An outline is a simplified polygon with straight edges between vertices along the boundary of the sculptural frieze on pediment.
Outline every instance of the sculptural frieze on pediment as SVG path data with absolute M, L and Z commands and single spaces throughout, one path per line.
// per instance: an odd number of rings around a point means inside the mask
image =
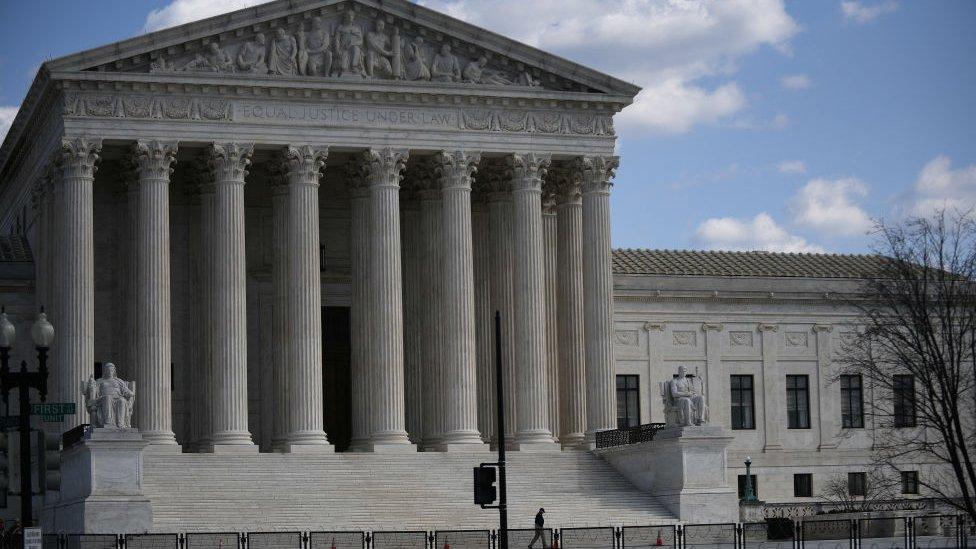
M 281 21 L 265 27 L 253 26 L 249 33 L 237 32 L 233 37 L 219 36 L 155 51 L 148 56 L 149 62 L 143 69 L 153 73 L 177 73 L 181 72 L 290 77 L 331 78 L 354 80 L 392 80 L 490 86 L 509 86 L 577 91 L 593 91 L 571 81 L 498 55 L 472 44 L 467 44 L 383 13 L 363 14 L 351 8 Z

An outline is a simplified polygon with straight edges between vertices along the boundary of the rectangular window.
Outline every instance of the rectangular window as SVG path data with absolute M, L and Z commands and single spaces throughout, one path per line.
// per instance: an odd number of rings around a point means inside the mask
M 842 375 L 840 379 L 841 385 L 842 413 L 842 424 L 843 428 L 864 428 L 862 377 L 859 375 Z
M 743 499 L 746 494 L 746 475 L 738 475 L 737 479 L 738 481 L 738 495 L 739 499 Z M 758 499 L 759 496 L 757 480 L 757 476 L 752 474 L 748 476 L 750 478 L 753 495 Z
M 786 385 L 787 389 L 787 397 L 788 429 L 810 429 L 809 386 L 809 379 L 807 375 L 787 375 Z
M 919 493 L 918 480 L 918 471 L 902 471 L 900 474 L 901 478 L 902 494 L 910 494 L 914 495 Z
M 812 474 L 807 473 L 805 474 L 794 474 L 794 497 L 812 497 Z
M 850 496 L 858 496 L 862 497 L 866 496 L 866 472 L 852 472 L 848 474 L 848 490 Z
M 748 430 L 755 429 L 755 415 L 753 375 L 732 375 L 730 379 L 731 395 L 731 421 L 733 430 Z
M 639 387 L 639 376 L 635 375 L 616 375 L 617 429 L 635 427 L 640 424 Z
M 915 391 L 914 375 L 895 375 L 893 379 L 893 399 L 894 427 L 899 428 L 916 427 Z

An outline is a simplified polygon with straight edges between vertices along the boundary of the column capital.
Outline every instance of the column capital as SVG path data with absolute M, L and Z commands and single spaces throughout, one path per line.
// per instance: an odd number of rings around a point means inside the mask
M 396 149 L 388 147 L 381 149 L 368 149 L 361 154 L 359 160 L 361 169 L 366 181 L 369 186 L 389 186 L 398 187 L 403 177 L 403 173 L 409 157 L 409 151 L 405 149 Z
M 587 194 L 592 193 L 609 193 L 613 178 L 616 170 L 619 165 L 619 157 L 615 156 L 588 156 L 584 157 L 579 157 L 575 160 L 576 168 L 582 176 L 582 192 Z
M 463 150 L 456 150 L 450 151 L 444 150 L 437 154 L 434 161 L 434 171 L 438 179 L 439 186 L 443 189 L 472 190 L 472 177 L 477 170 L 481 157 L 480 152 L 471 152 Z
M 547 183 L 551 184 L 557 206 L 565 204 L 578 204 L 581 202 L 582 186 L 582 171 L 578 169 L 575 162 L 570 165 L 561 165 L 550 169 L 547 178 Z
M 87 137 L 63 138 L 60 151 L 57 160 L 59 166 L 63 169 L 64 177 L 85 177 L 92 178 L 97 170 L 96 165 L 100 158 L 100 153 L 102 145 L 102 139 Z
M 513 154 L 507 157 L 508 166 L 512 169 L 512 182 L 513 192 L 524 191 L 541 191 L 542 183 L 551 162 L 551 155 L 539 153 L 526 153 L 524 154 Z
M 325 167 L 329 151 L 329 147 L 306 145 L 289 145 L 282 150 L 279 159 L 281 170 L 289 185 L 319 186 L 320 171 Z
M 253 152 L 253 144 L 248 144 L 231 142 L 223 143 L 213 142 L 209 152 L 208 164 L 213 173 L 214 184 L 233 183 L 244 184 L 244 180 L 248 173 L 247 168 L 251 163 L 251 159 Z
M 176 156 L 179 145 L 177 141 L 139 140 L 132 145 L 129 152 L 128 161 L 138 180 L 168 180 L 173 171 L 173 166 L 176 162 Z

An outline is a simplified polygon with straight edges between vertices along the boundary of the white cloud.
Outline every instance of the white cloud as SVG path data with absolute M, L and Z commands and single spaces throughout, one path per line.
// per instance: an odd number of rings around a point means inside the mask
M 695 240 L 709 249 L 715 249 L 735 251 L 748 250 L 762 250 L 776 252 L 795 252 L 818 253 L 825 252 L 822 247 L 809 243 L 802 237 L 790 234 L 769 215 L 763 212 L 751 219 L 733 218 L 712 218 L 705 221 L 699 226 L 695 234 Z
M 845 21 L 862 24 L 870 22 L 882 15 L 896 11 L 899 6 L 897 0 L 886 0 L 874 3 L 868 4 L 859 0 L 845 0 L 841 2 L 841 11 Z
M 198 20 L 267 2 L 271 0 L 174 0 L 162 8 L 151 10 L 146 19 L 143 30 L 145 32 L 150 32 Z
M 724 2 L 659 0 L 531 0 L 417 0 L 422 5 L 631 81 L 644 88 L 633 104 L 617 117 L 621 131 L 674 133 L 685 132 L 696 125 L 713 123 L 738 113 L 746 106 L 745 95 L 733 78 L 738 60 L 766 45 L 788 53 L 790 39 L 800 28 L 785 10 L 783 0 L 729 0 Z M 238 9 L 242 0 L 172 0 L 168 5 L 149 13 L 144 27 L 147 32 Z M 707 86 L 700 81 L 703 77 L 720 80 Z M 247 5 L 256 5 L 260 0 L 247 0 Z
M 807 169 L 804 162 L 799 160 L 794 160 L 790 161 L 782 161 L 777 166 L 778 172 L 786 174 L 803 174 L 807 172 Z
M 857 200 L 864 198 L 868 192 L 868 186 L 857 178 L 844 178 L 836 180 L 814 179 L 809 181 L 791 201 L 790 206 L 796 224 L 833 236 L 855 236 L 864 235 L 873 228 L 873 222 L 868 214 L 857 204 Z
M 17 114 L 19 107 L 17 106 L 0 106 L 0 142 L 2 142 L 11 126 Z
M 804 74 L 796 74 L 792 75 L 785 75 L 779 78 L 781 87 L 792 90 L 801 90 L 810 87 L 812 82 L 809 76 Z
M 909 197 L 908 211 L 912 214 L 925 216 L 944 208 L 952 210 L 965 211 L 976 207 L 976 164 L 957 169 L 952 169 L 950 157 L 940 155 L 928 162 L 920 172 Z

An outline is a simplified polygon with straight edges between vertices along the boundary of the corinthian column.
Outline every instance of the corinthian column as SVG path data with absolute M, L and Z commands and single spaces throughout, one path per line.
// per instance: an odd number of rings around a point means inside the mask
M 504 395 L 504 422 L 506 447 L 513 446 L 517 413 L 516 405 L 515 388 L 514 299 L 514 262 L 512 222 L 511 179 L 506 166 L 493 162 L 481 167 L 487 178 L 490 248 L 490 316 L 494 319 L 494 312 L 499 312 L 501 317 L 501 346 L 502 380 Z M 490 347 L 493 370 L 496 358 L 494 342 Z M 490 436 L 497 442 L 498 434 L 497 426 Z M 492 319 L 492 334 L 494 331 L 494 323 Z
M 170 176 L 179 144 L 154 141 L 138 141 L 133 148 L 130 156 L 136 172 L 138 189 L 136 270 L 137 274 L 136 311 L 137 337 L 136 341 L 135 374 L 140 394 L 136 401 L 136 422 L 145 439 L 151 444 L 177 446 L 172 427 L 171 396 L 171 310 L 170 285 L 169 187 Z
M 423 295 L 428 282 L 425 265 L 422 260 L 421 229 L 421 217 L 419 203 L 417 199 L 416 182 L 409 179 L 409 168 L 400 192 L 401 204 L 401 225 L 403 276 L 405 398 L 406 425 L 410 442 L 419 445 L 423 440 L 423 426 L 424 386 L 422 372 L 424 367 L 422 350 L 424 345 L 425 335 L 422 330 L 422 309 L 424 300 Z
M 546 361 L 548 396 L 548 417 L 549 427 L 554 437 L 558 439 L 559 429 L 559 357 L 557 289 L 557 216 L 555 208 L 555 193 L 554 186 L 550 181 L 543 184 L 542 209 L 544 267 L 545 313 Z
M 569 169 L 559 174 L 557 181 L 557 191 L 558 245 L 557 255 L 558 285 L 558 340 L 560 344 L 559 355 L 561 365 L 559 375 L 560 411 L 560 441 L 564 448 L 582 448 L 586 426 L 586 379 L 584 347 L 584 312 L 582 246 L 582 212 L 580 183 L 582 174 L 577 169 Z
M 584 300 L 587 413 L 586 445 L 594 448 L 596 431 L 615 429 L 615 387 L 612 330 L 613 299 L 609 194 L 612 178 L 619 161 L 616 157 L 597 157 L 580 158 L 583 175 L 582 199 Z
M 478 377 L 478 428 L 485 443 L 497 444 L 495 425 L 496 418 L 495 375 L 495 365 L 493 361 L 494 323 L 491 302 L 490 280 L 491 256 L 488 212 L 481 189 L 473 190 L 472 205 L 473 257 L 474 279 L 476 354 Z
M 370 282 L 371 392 L 372 396 L 370 446 L 373 451 L 415 451 L 415 446 L 410 443 L 405 428 L 402 292 L 399 208 L 399 185 L 408 155 L 407 151 L 387 148 L 380 150 L 372 149 L 365 152 L 362 159 L 370 189 L 370 220 L 369 251 Z
M 61 172 L 57 201 L 60 219 L 56 241 L 58 245 L 55 281 L 58 321 L 58 337 L 54 340 L 53 359 L 54 369 L 60 373 L 61 397 L 63 401 L 76 403 L 77 414 L 66 416 L 62 426 L 65 431 L 88 421 L 88 414 L 82 403 L 80 390 L 72 391 L 93 373 L 94 351 L 93 211 L 93 183 L 102 140 L 84 138 L 64 139 L 58 159 Z
M 199 231 L 200 260 L 198 268 L 200 300 L 199 307 L 201 327 L 199 357 L 200 376 L 197 382 L 197 406 L 193 408 L 197 413 L 198 433 L 196 448 L 199 452 L 209 451 L 212 447 L 215 411 L 214 382 L 214 367 L 213 360 L 216 341 L 216 335 L 214 308 L 214 242 L 217 229 L 214 218 L 215 204 L 214 174 L 209 163 L 209 152 L 197 158 L 194 172 L 199 186 L 200 198 Z
M 209 264 L 212 270 L 211 291 L 213 329 L 210 334 L 211 359 L 212 433 L 210 441 L 214 452 L 231 451 L 257 451 L 248 429 L 247 396 L 247 361 L 245 237 L 244 186 L 253 146 L 235 143 L 214 143 L 210 151 L 210 166 L 213 172 L 212 259 Z
M 287 307 L 288 295 L 288 222 L 287 215 L 289 186 L 279 166 L 274 166 L 272 181 L 272 299 L 272 389 L 273 397 L 272 448 L 279 451 L 284 451 L 289 427 L 288 354 L 288 345 L 287 341 L 289 320 Z
M 517 414 L 516 449 L 528 451 L 539 450 L 558 450 L 549 427 L 548 406 L 548 382 L 546 349 L 545 274 L 543 243 L 541 194 L 542 181 L 550 162 L 549 155 L 530 154 L 514 155 L 508 159 L 513 172 L 512 180 L 514 211 L 514 237 L 515 259 L 514 277 L 515 325 L 515 357 L 518 371 L 516 400 Z
M 370 373 L 369 300 L 370 296 L 369 285 L 369 188 L 366 180 L 357 168 L 347 170 L 346 174 L 350 192 L 351 210 L 350 228 L 351 298 L 350 322 L 351 356 L 350 370 L 352 399 L 351 408 L 351 437 L 350 448 L 356 452 L 366 449 L 370 432 Z
M 444 397 L 442 392 L 444 372 L 444 341 L 442 317 L 443 286 L 442 211 L 443 207 L 442 194 L 434 177 L 434 168 L 429 162 L 420 162 L 411 167 L 410 176 L 419 189 L 420 207 L 420 251 L 425 270 L 425 282 L 420 310 L 421 340 L 421 373 L 423 381 L 423 448 L 433 450 L 439 449 L 443 428 Z
M 328 154 L 328 149 L 302 145 L 287 147 L 283 152 L 283 167 L 289 190 L 287 195 L 288 291 L 287 307 L 288 323 L 287 343 L 288 351 L 288 380 L 289 424 L 286 450 L 293 452 L 313 449 L 333 451 L 324 430 L 323 409 L 321 290 L 318 193 L 320 174 Z
M 442 217 L 443 222 L 442 259 L 443 278 L 441 319 L 444 332 L 444 398 L 443 431 L 441 435 L 442 448 L 446 450 L 486 450 L 478 431 L 477 396 L 477 370 L 476 357 L 472 223 L 471 214 L 471 182 L 481 155 L 458 150 L 440 153 L 436 160 L 440 186 L 443 194 Z

